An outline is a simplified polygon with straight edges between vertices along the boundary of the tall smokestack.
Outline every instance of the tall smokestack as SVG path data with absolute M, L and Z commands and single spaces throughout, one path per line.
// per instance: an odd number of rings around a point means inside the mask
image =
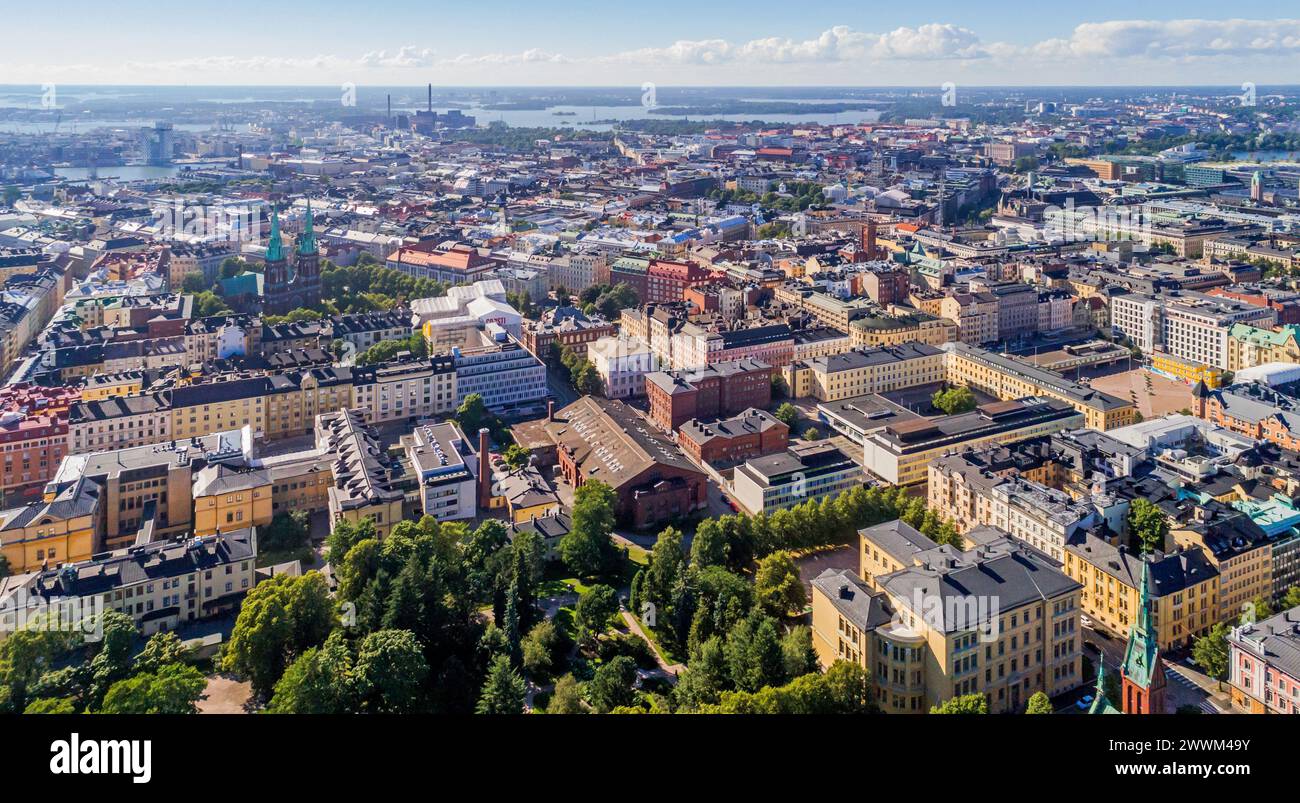
M 432 84 L 429 82 L 427 91 L 428 93 L 428 98 L 427 102 L 428 106 L 428 111 L 432 112 Z
M 478 484 L 479 496 L 478 503 L 480 507 L 487 508 L 491 495 L 491 469 L 489 449 L 489 429 L 480 427 L 479 434 L 479 471 Z
M 554 411 L 554 400 L 548 400 L 547 405 L 547 415 L 548 421 L 552 422 L 555 420 Z
M 391 120 L 392 115 L 391 110 L 391 94 L 387 94 L 387 118 Z

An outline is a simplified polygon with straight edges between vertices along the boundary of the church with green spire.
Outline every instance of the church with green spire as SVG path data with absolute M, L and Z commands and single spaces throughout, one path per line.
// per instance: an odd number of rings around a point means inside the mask
M 1150 573 L 1149 563 L 1144 559 L 1140 589 L 1138 619 L 1130 631 L 1121 672 L 1122 683 L 1121 700 L 1122 710 L 1127 714 L 1165 713 L 1166 680 L 1151 612 Z
M 284 247 L 278 214 L 273 211 L 265 260 L 263 313 L 282 315 L 298 308 L 318 306 L 321 298 L 320 256 L 315 234 L 313 213 L 308 199 L 303 233 L 299 236 L 293 255 L 293 270 L 290 276 L 290 261 Z

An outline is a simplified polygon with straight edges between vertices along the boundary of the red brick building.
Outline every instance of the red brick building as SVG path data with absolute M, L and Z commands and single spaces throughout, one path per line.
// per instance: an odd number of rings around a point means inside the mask
M 771 403 L 771 378 L 775 370 L 769 363 L 747 359 L 716 363 L 702 369 L 655 372 L 646 375 L 646 392 L 650 408 L 650 420 L 664 432 L 672 432 L 691 419 L 735 415 L 751 407 L 764 408 Z
M 750 459 L 783 451 L 789 444 L 789 427 L 764 410 L 751 408 L 734 417 L 713 423 L 704 423 L 696 419 L 686 422 L 678 431 L 678 444 L 683 452 L 697 464 L 720 465 L 736 464 Z
M 873 265 L 861 275 L 862 290 L 875 302 L 884 306 L 895 304 L 907 304 L 910 292 L 910 281 L 908 272 L 900 268 Z
M 66 387 L 43 387 L 23 383 L 0 389 L 0 504 L 11 507 L 39 500 L 44 485 L 54 474 L 68 450 L 68 417 L 70 406 L 80 399 L 80 390 Z
M 556 445 L 557 464 L 565 480 L 576 489 L 595 479 L 608 484 L 617 495 L 616 513 L 619 520 L 635 528 L 657 526 L 707 507 L 707 476 L 689 461 L 670 439 L 658 432 L 634 410 L 621 402 L 598 399 L 588 396 L 558 411 L 544 428 Z
M 656 303 L 682 301 L 684 293 L 688 288 L 702 285 L 710 281 L 710 271 L 694 262 L 651 259 L 647 268 L 646 281 L 646 294 L 642 298 L 643 303 Z

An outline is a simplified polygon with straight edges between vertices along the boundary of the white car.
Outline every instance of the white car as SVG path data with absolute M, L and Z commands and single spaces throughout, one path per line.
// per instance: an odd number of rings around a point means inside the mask
M 1093 622 L 1089 617 L 1081 615 L 1080 620 L 1082 626 L 1091 629 L 1093 626 Z

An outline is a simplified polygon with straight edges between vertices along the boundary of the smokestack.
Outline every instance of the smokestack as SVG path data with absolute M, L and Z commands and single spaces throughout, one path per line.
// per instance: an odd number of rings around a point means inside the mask
M 491 497 L 491 470 L 489 450 L 489 429 L 480 427 L 479 434 L 479 497 L 478 502 L 480 507 L 486 508 Z
M 548 421 L 552 422 L 555 420 L 554 411 L 554 400 L 548 400 L 547 405 L 547 415 Z
M 433 84 L 429 83 L 427 93 L 428 91 L 428 98 L 427 102 L 428 104 L 428 111 L 432 112 L 432 85 Z
M 391 110 L 391 94 L 387 94 L 387 118 L 391 120 L 392 115 Z

